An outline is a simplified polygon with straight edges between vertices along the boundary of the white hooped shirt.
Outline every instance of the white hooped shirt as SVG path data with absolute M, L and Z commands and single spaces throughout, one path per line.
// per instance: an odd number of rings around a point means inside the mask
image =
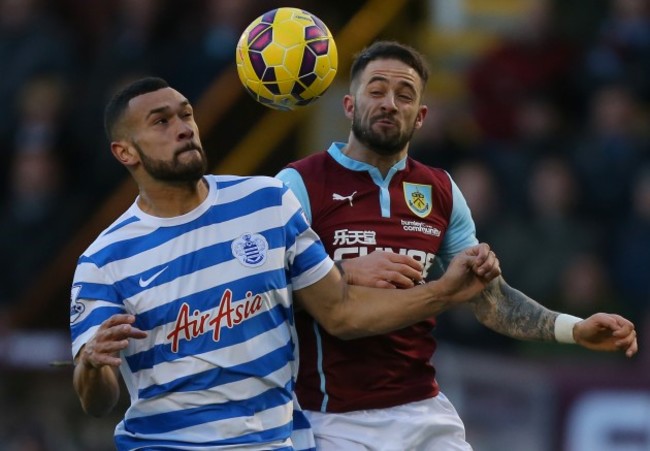
M 324 277 L 334 264 L 309 226 L 296 198 L 279 180 L 268 177 L 205 176 L 210 191 L 205 201 L 192 212 L 171 219 L 148 216 L 135 203 L 99 236 L 79 258 L 72 287 L 70 318 L 73 356 L 90 339 L 104 320 L 119 312 L 136 315 L 135 327 L 148 332 L 145 339 L 132 339 L 121 354 L 122 362 L 120 369 L 131 398 L 131 405 L 114 432 L 117 449 L 231 449 L 246 450 L 269 449 L 292 449 L 291 433 L 303 434 L 307 441 L 306 450 L 312 445 L 309 425 L 299 412 L 294 420 L 294 388 L 297 372 L 297 343 L 293 317 L 292 290 L 309 286 Z

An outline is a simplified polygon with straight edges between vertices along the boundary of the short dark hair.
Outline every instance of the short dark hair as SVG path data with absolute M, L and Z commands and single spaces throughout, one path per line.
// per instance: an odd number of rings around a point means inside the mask
M 104 127 L 106 135 L 109 141 L 114 140 L 115 128 L 117 123 L 126 109 L 130 100 L 135 97 L 169 87 L 169 84 L 164 79 L 156 77 L 145 77 L 137 80 L 127 85 L 114 94 L 106 106 L 104 113 Z
M 429 69 L 426 60 L 422 54 L 412 47 L 395 41 L 376 41 L 355 55 L 350 70 L 350 82 L 353 83 L 358 76 L 367 66 L 370 62 L 380 59 L 395 59 L 402 62 L 415 70 L 421 79 L 424 88 L 429 78 Z

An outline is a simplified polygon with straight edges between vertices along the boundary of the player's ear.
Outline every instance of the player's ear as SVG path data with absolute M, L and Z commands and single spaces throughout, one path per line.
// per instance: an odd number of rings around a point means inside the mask
M 343 97 L 343 104 L 344 112 L 347 118 L 349 119 L 353 119 L 354 111 L 354 97 L 348 94 Z
M 417 114 L 415 122 L 415 129 L 418 129 L 423 125 L 424 119 L 426 116 L 428 111 L 428 107 L 425 105 L 421 105 L 419 108 L 418 114 Z
M 129 145 L 127 141 L 120 140 L 111 142 L 110 148 L 112 153 L 117 160 L 122 164 L 126 166 L 131 166 L 139 161 L 139 156 L 135 150 L 133 146 Z

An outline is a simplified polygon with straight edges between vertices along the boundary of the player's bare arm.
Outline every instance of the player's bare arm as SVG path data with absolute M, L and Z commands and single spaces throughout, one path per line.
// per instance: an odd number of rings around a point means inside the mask
M 486 326 L 500 333 L 517 339 L 543 341 L 556 341 L 556 320 L 559 314 L 546 308 L 521 292 L 508 285 L 502 277 L 497 277 L 491 281 L 484 291 L 475 299 L 471 303 L 477 319 Z M 633 356 L 638 350 L 635 327 L 632 322 L 616 314 L 598 313 L 574 324 L 572 330 L 572 336 L 576 343 L 588 349 L 600 351 L 623 351 L 629 357 Z
M 480 322 L 495 331 L 514 338 L 525 340 L 550 341 L 555 341 L 554 328 L 555 320 L 558 314 L 546 308 L 521 292 L 508 285 L 502 277 L 497 277 L 491 281 L 484 291 L 475 299 L 471 302 L 475 315 Z
M 295 292 L 297 300 L 329 333 L 343 339 L 348 339 L 385 333 L 402 328 L 438 314 L 455 305 L 463 303 L 477 296 L 493 278 L 500 274 L 496 257 L 492 254 L 486 257 L 497 267 L 483 276 L 476 275 L 475 266 L 485 263 L 474 248 L 469 248 L 454 258 L 446 271 L 440 279 L 399 292 L 370 287 L 348 285 L 340 271 L 334 268 L 321 281 Z
M 117 402 L 120 395 L 118 368 L 121 363 L 119 352 L 127 347 L 129 338 L 146 338 L 146 333 L 132 326 L 135 319 L 134 315 L 117 314 L 104 321 L 95 334 L 81 349 L 75 359 L 75 366 L 73 378 L 73 385 L 80 398 L 82 406 L 85 412 L 94 416 L 103 416 L 110 412 Z

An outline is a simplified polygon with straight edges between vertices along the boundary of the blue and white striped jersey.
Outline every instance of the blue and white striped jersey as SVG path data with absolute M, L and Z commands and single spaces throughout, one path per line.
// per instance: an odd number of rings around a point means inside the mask
M 121 357 L 123 362 L 120 368 L 132 402 L 114 434 L 118 449 L 169 449 L 186 450 L 233 449 L 244 450 L 293 449 L 291 437 L 295 402 L 294 388 L 297 372 L 297 344 L 293 316 L 292 290 L 306 287 L 321 279 L 333 266 L 317 235 L 311 230 L 294 195 L 279 180 L 268 177 L 206 176 L 210 191 L 205 201 L 192 212 L 173 218 L 153 217 L 141 211 L 136 202 L 96 239 L 79 259 L 72 286 L 71 317 L 72 352 L 75 356 L 104 320 L 117 313 L 135 314 L 135 326 L 149 333 L 146 339 L 132 339 Z M 310 439 L 310 431 L 300 412 L 297 416 L 302 435 Z

